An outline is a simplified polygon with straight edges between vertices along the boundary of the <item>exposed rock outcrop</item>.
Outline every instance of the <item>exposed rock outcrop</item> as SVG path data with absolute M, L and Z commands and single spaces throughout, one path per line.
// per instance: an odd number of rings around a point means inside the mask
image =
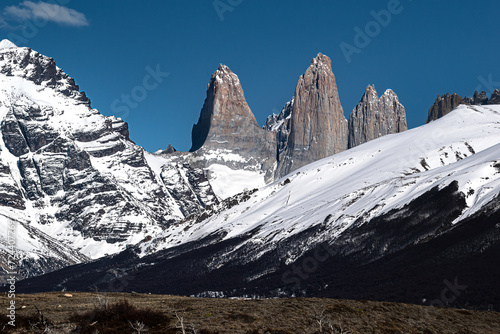
M 487 104 L 488 100 L 488 98 L 485 91 L 480 91 L 482 92 L 475 91 L 473 97 L 473 104 L 476 105 L 482 105 Z
M 395 93 L 389 89 L 379 98 L 374 86 L 369 85 L 357 106 L 353 110 L 349 119 L 349 134 L 348 147 L 351 148 L 357 146 L 366 142 L 385 135 L 402 132 L 407 130 L 407 126 L 405 110 Z
M 22 77 L 38 85 L 45 87 L 49 87 L 67 96 L 72 98 L 80 103 L 90 106 L 90 101 L 84 92 L 80 91 L 79 87 L 70 76 L 63 72 L 61 68 L 57 67 L 53 58 L 47 57 L 29 48 L 19 48 L 14 44 L 7 40 L 3 40 L 4 45 L 9 45 L 1 49 L 3 51 L 0 55 L 0 73 L 10 76 Z
M 68 265 L 120 251 L 149 235 L 155 234 L 174 221 L 178 221 L 208 205 L 215 204 L 217 200 L 201 169 L 178 167 L 180 175 L 174 186 L 164 181 L 159 158 L 146 152 L 130 140 L 127 123 L 113 116 L 107 117 L 90 107 L 90 102 L 74 83 L 73 79 L 56 66 L 54 60 L 27 48 L 19 48 L 4 42 L 0 46 L 0 167 L 0 216 L 9 218 L 19 226 L 20 246 L 18 252 L 30 268 L 25 268 L 20 264 L 20 272 L 27 276 L 40 274 Z M 178 196 L 183 188 L 189 196 Z M 2 239 L 0 245 L 6 245 Z
M 172 146 L 174 145 L 169 144 L 166 149 L 161 149 L 155 152 L 155 154 L 172 154 L 176 152 L 178 151 Z
M 207 153 L 211 151 L 225 152 L 241 156 L 246 166 L 251 165 L 266 172 L 269 180 L 272 176 L 272 170 L 275 163 L 275 150 L 276 145 L 274 135 L 260 128 L 244 97 L 244 93 L 238 78 L 227 66 L 220 64 L 218 69 L 212 76 L 207 91 L 207 95 L 198 122 L 193 127 L 191 152 L 197 152 L 198 157 L 205 155 L 204 159 L 207 166 L 212 163 L 207 157 Z M 233 159 L 231 167 L 238 167 Z
M 492 93 L 492 94 L 489 100 L 488 99 L 488 104 L 500 104 L 500 91 L 497 89 L 495 89 Z
M 434 103 L 429 110 L 427 119 L 426 124 L 432 121 L 442 117 L 447 114 L 460 105 L 463 101 L 462 97 L 454 93 L 453 95 L 446 93 L 445 95 L 437 97 Z
M 294 97 L 284 112 L 289 114 L 284 119 L 290 118 L 275 130 L 280 143 L 278 145 L 278 168 L 276 172 L 276 177 L 281 177 L 296 169 L 312 162 L 329 156 L 347 149 L 347 124 L 339 98 L 335 77 L 333 73 L 330 58 L 320 53 L 312 61 L 310 66 L 299 79 L 296 87 Z
M 276 133 L 276 158 L 279 162 L 280 157 L 287 146 L 288 138 L 290 133 L 291 125 L 291 115 L 294 103 L 294 97 L 288 102 L 287 102 L 278 115 L 274 114 L 269 116 L 264 127 L 265 130 Z
M 429 110 L 427 119 L 426 123 L 428 123 L 446 115 L 461 104 L 476 105 L 496 104 L 500 104 L 500 91 L 496 88 L 492 93 L 489 100 L 485 91 L 480 91 L 482 92 L 475 91 L 472 98 L 468 97 L 463 97 L 463 98 L 456 94 L 451 95 L 448 93 L 442 96 L 438 96 L 433 104 Z

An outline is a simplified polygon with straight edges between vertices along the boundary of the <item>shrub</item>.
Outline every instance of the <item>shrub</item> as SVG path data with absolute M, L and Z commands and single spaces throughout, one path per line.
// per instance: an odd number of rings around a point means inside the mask
M 165 333 L 165 331 L 160 329 L 169 327 L 172 318 L 160 312 L 148 308 L 144 309 L 140 309 L 129 303 L 128 300 L 125 299 L 114 304 L 103 306 L 98 306 L 93 309 L 83 313 L 76 313 L 71 316 L 69 320 L 73 323 L 77 325 L 77 333 L 94 333 L 97 331 L 103 333 L 125 333 L 131 331 L 130 323 L 142 323 L 148 328 L 150 333 Z

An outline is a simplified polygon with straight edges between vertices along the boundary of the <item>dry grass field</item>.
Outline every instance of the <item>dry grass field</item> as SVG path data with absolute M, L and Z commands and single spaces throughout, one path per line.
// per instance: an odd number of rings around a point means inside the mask
M 0 333 L 189 333 L 274 334 L 297 333 L 358 333 L 465 334 L 469 333 L 486 334 L 500 334 L 500 313 L 420 306 L 385 302 L 356 301 L 312 298 L 248 300 L 226 299 L 205 299 L 160 295 L 113 293 L 100 293 L 60 292 L 56 293 L 22 294 L 16 296 L 16 328 L 6 324 L 8 319 L 3 316 L 0 325 Z M 2 295 L 1 307 L 5 314 L 8 301 L 7 295 Z

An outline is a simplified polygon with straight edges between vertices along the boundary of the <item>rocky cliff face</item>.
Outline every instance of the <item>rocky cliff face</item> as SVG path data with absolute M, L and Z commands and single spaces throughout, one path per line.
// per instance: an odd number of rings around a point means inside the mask
M 446 115 L 461 104 L 474 105 L 500 104 L 500 91 L 496 88 L 492 93 L 492 94 L 489 100 L 485 91 L 480 91 L 482 92 L 475 91 L 472 98 L 468 97 L 463 98 L 456 94 L 451 95 L 448 93 L 442 96 L 438 96 L 433 104 L 429 110 L 427 119 L 426 123 L 428 123 Z
M 47 57 L 29 48 L 19 48 L 6 40 L 2 41 L 6 41 L 1 49 L 3 51 L 0 55 L 0 72 L 5 75 L 11 77 L 20 77 L 32 82 L 38 86 L 50 88 L 68 97 L 72 98 L 75 102 L 90 106 L 90 102 L 85 93 L 80 91 L 73 78 L 72 78 L 57 67 L 53 58 Z
M 239 155 L 241 159 L 232 159 L 230 168 L 244 168 L 237 162 L 242 162 L 247 166 L 254 166 L 254 169 L 266 172 L 267 179 L 271 179 L 273 167 L 275 163 L 275 138 L 266 131 L 260 128 L 244 97 L 244 93 L 238 78 L 227 66 L 221 64 L 212 76 L 207 91 L 207 95 L 197 123 L 193 127 L 191 152 L 195 152 L 200 159 L 204 161 L 205 167 L 210 165 L 214 162 L 210 157 L 210 152 L 233 154 Z
M 53 60 L 28 48 L 11 46 L 0 49 L 0 215 L 7 218 L 18 226 L 20 245 L 18 252 L 30 269 L 19 268 L 25 276 L 38 274 L 71 264 L 123 250 L 129 244 L 133 244 L 160 231 L 171 223 L 197 211 L 217 200 L 200 169 L 169 166 L 176 170 L 182 169 L 182 174 L 173 186 L 163 180 L 166 174 L 171 182 L 169 171 L 156 168 L 156 157 L 146 152 L 130 140 L 127 123 L 115 117 L 106 117 L 90 107 L 90 102 L 70 77 L 55 65 Z M 4 246 L 6 233 L 1 233 L 0 244 Z M 189 196 L 181 196 L 181 187 Z
M 271 133 L 275 133 L 276 139 L 276 157 L 277 161 L 280 161 L 280 157 L 284 159 L 283 153 L 287 146 L 289 136 L 291 128 L 291 117 L 292 111 L 294 104 L 294 97 L 288 102 L 287 102 L 278 115 L 274 114 L 269 116 L 263 128 Z
M 434 103 L 429 110 L 427 119 L 426 124 L 441 117 L 447 114 L 457 107 L 462 104 L 463 98 L 456 94 L 451 95 L 448 93 L 444 95 L 437 97 Z
M 389 89 L 379 98 L 374 86 L 369 85 L 366 90 L 361 100 L 352 112 L 349 119 L 349 132 L 348 147 L 351 148 L 359 145 L 379 137 L 389 134 L 402 132 L 407 130 L 406 116 L 404 107 L 399 101 L 398 97 L 393 91 Z
M 134 247 L 115 257 L 107 257 L 88 265 L 66 268 L 61 271 L 20 283 L 19 288 L 30 292 L 41 291 L 79 290 L 83 286 L 96 286 L 101 290 L 118 283 L 120 279 L 106 274 L 110 267 L 129 277 L 127 291 L 207 296 L 321 296 L 364 299 L 371 298 L 389 299 L 414 303 L 430 303 L 442 293 L 445 278 L 460 272 L 459 282 L 475 292 L 462 294 L 454 306 L 476 306 L 494 303 L 500 307 L 500 298 L 491 299 L 491 295 L 500 296 L 498 257 L 500 246 L 500 197 L 500 162 L 498 156 L 500 145 L 500 106 L 461 106 L 456 112 L 431 124 L 373 141 L 310 165 L 286 178 L 286 182 L 276 182 L 257 191 L 251 191 L 224 201 L 201 214 L 168 227 L 159 235 Z M 395 279 L 398 283 L 387 285 Z
M 489 100 L 488 99 L 488 104 L 500 104 L 500 90 L 496 89 L 492 92 L 492 94 Z
M 281 119 L 288 120 L 275 129 L 280 142 L 278 153 L 279 162 L 276 176 L 280 177 L 311 162 L 324 158 L 347 149 L 347 124 L 340 101 L 334 74 L 333 75 L 330 58 L 319 53 L 304 74 L 298 80 L 293 100 L 283 111 L 289 115 Z

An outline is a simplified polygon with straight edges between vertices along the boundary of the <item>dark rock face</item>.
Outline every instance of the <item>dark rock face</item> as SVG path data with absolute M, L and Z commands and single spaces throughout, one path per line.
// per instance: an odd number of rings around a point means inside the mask
M 278 178 L 309 163 L 329 156 L 347 149 L 347 124 L 340 101 L 334 75 L 332 71 L 330 58 L 319 53 L 304 74 L 299 78 L 296 88 L 290 114 L 290 122 L 283 123 L 280 130 L 287 134 L 278 134 L 282 141 L 286 138 L 286 142 L 282 144 L 283 148 L 279 154 L 279 162 L 276 174 Z
M 161 152 L 164 154 L 170 154 L 178 151 L 176 150 L 170 143 L 166 149 Z
M 429 110 L 428 117 L 426 123 L 428 123 L 441 117 L 447 114 L 457 107 L 461 104 L 475 105 L 500 104 L 500 91 L 496 88 L 492 93 L 490 100 L 488 98 L 485 91 L 480 91 L 482 92 L 475 91 L 472 98 L 468 97 L 461 98 L 459 95 L 455 94 L 451 95 L 448 93 L 442 96 L 438 96 L 436 100 Z
M 212 76 L 207 92 L 207 96 L 199 118 L 198 123 L 193 126 L 192 137 L 193 142 L 191 152 L 195 151 L 203 147 L 207 149 L 227 149 L 244 152 L 250 150 L 254 150 L 258 143 L 259 137 L 264 137 L 264 131 L 259 127 L 255 118 L 246 102 L 242 88 L 238 78 L 227 66 L 221 64 L 218 69 Z
M 361 100 L 351 114 L 349 120 L 349 134 L 348 147 L 351 148 L 384 135 L 402 132 L 407 130 L 406 116 L 404 107 L 399 101 L 398 97 L 393 91 L 389 89 L 379 98 L 374 86 L 369 85 L 366 90 Z
M 212 76 L 207 91 L 207 95 L 197 124 L 193 125 L 191 152 L 196 152 L 199 157 L 210 151 L 224 151 L 238 154 L 247 160 L 246 165 L 260 165 L 260 169 L 268 172 L 268 179 L 272 171 L 272 167 L 275 162 L 275 138 L 259 126 L 245 99 L 242 87 L 237 76 L 226 66 L 221 64 Z M 205 164 L 211 164 L 208 159 Z
M 473 98 L 473 104 L 476 105 L 482 105 L 487 104 L 488 100 L 488 98 L 485 91 L 483 91 L 479 92 L 475 91 L 472 100 Z
M 180 209 L 186 217 L 200 212 L 202 208 L 218 203 L 218 201 L 208 180 L 202 169 L 194 168 L 185 163 L 172 163 L 163 166 L 161 176 L 162 179 L 171 196 L 179 203 Z
M 0 206 L 3 206 L 23 210 L 25 209 L 25 203 L 22 192 L 20 190 L 17 186 L 15 181 L 12 177 L 11 172 L 9 165 L 1 161 L 0 162 Z
M 492 94 L 490 98 L 487 103 L 488 104 L 500 104 L 500 90 L 496 89 L 492 92 Z
M 95 118 L 95 126 L 79 128 L 73 135 L 67 131 L 62 132 L 50 121 L 58 111 L 45 106 L 27 106 L 28 100 L 13 105 L 2 127 L 2 135 L 6 146 L 13 155 L 19 157 L 18 165 L 23 189 L 28 200 L 34 201 L 35 207 L 46 208 L 44 198 L 51 197 L 50 206 L 57 208 L 54 216 L 39 215 L 45 222 L 68 221 L 74 230 L 81 231 L 84 236 L 113 243 L 127 240 L 132 232 L 141 230 L 143 223 L 122 222 L 128 226 L 116 225 L 112 218 L 107 225 L 101 227 L 101 221 L 110 217 L 139 216 L 144 215 L 144 209 L 124 193 L 123 185 L 118 185 L 112 178 L 97 170 L 92 163 L 91 158 L 102 158 L 108 161 L 110 165 L 121 166 L 133 173 L 137 173 L 135 177 L 143 182 L 155 184 L 150 170 L 143 156 L 143 151 L 128 141 L 121 131 L 125 126 L 112 127 L 118 121 L 99 115 Z M 157 191 L 155 196 L 151 193 L 150 198 L 143 198 L 144 203 L 153 205 L 156 209 L 170 206 L 166 200 L 166 195 L 161 196 Z M 156 214 L 160 217 L 165 215 L 168 211 L 161 208 Z M 103 211 L 87 209 L 90 207 L 104 207 Z M 161 187 L 156 185 L 157 190 L 161 192 Z M 154 223 L 165 222 L 160 219 Z
M 3 121 L 1 125 L 1 131 L 5 142 L 7 147 L 12 154 L 18 157 L 29 152 L 28 145 L 24 136 L 21 130 L 20 125 L 17 120 L 12 111 L 9 111 Z
M 11 48 L 0 53 L 0 73 L 10 76 L 15 76 L 24 78 L 38 85 L 52 88 L 68 97 L 72 98 L 80 103 L 90 106 L 90 102 L 85 93 L 80 91 L 74 80 L 56 66 L 54 59 L 45 56 L 29 48 Z
M 128 125 L 119 118 L 102 116 L 98 111 L 90 108 L 90 102 L 74 83 L 73 79 L 56 66 L 53 60 L 29 49 L 14 47 L 0 50 L 0 80 L 8 89 L 0 90 L 0 215 L 6 213 L 26 230 L 41 250 L 25 250 L 23 263 L 30 267 L 23 268 L 20 263 L 20 271 L 27 276 L 35 275 L 100 256 L 101 245 L 118 252 L 139 237 L 158 233 L 165 226 L 216 202 L 216 198 L 202 170 L 182 166 L 182 179 L 174 185 L 191 191 L 192 197 L 179 195 L 178 189 L 168 187 L 162 178 L 161 171 L 154 171 L 147 161 L 144 150 L 129 139 Z M 58 230 L 58 235 L 52 238 L 43 232 L 45 227 Z M 87 244 L 99 243 L 99 247 L 95 246 L 86 249 Z M 33 213 L 28 212 L 27 207 L 33 208 Z M 29 245 L 30 240 L 24 240 Z
M 293 109 L 294 101 L 293 97 L 282 109 L 279 115 L 272 114 L 274 115 L 269 116 L 264 127 L 265 130 L 276 133 L 276 144 L 277 142 L 276 158 L 279 162 L 280 157 L 284 158 L 283 157 L 283 153 L 287 145 L 291 127 L 291 114 Z
M 456 94 L 451 95 L 448 93 L 444 95 L 437 97 L 434 103 L 429 110 L 427 119 L 426 123 L 428 123 L 444 116 L 463 103 L 463 98 Z

